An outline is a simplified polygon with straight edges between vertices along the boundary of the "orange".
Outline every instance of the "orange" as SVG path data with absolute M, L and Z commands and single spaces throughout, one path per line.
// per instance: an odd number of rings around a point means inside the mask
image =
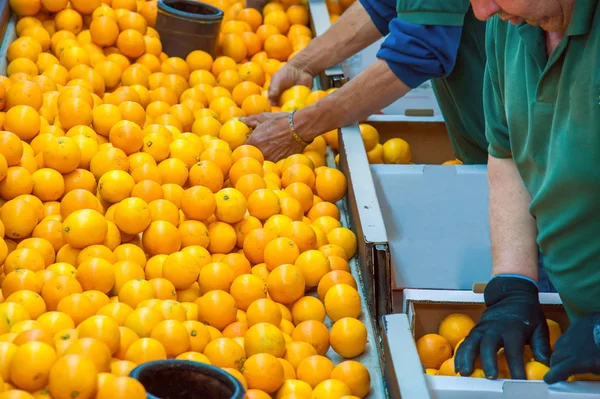
M 256 31 L 262 23 L 263 18 L 259 11 L 255 9 L 251 8 L 246 8 L 238 12 L 236 20 L 245 22 L 251 27 L 252 31 Z
M 123 376 L 109 379 L 107 383 L 99 387 L 96 397 L 98 399 L 125 398 L 138 399 L 142 399 L 146 398 L 146 392 L 142 384 L 135 379 L 127 376 Z
M 310 344 L 306 342 L 298 341 L 294 341 L 286 345 L 286 350 L 285 354 L 283 358 L 289 362 L 297 371 L 298 365 L 305 359 L 309 357 L 317 355 L 316 349 Z
M 119 27 L 114 19 L 104 16 L 98 18 L 93 20 L 90 26 L 90 32 L 93 43 L 97 44 L 98 46 L 105 47 L 112 46 L 116 43 L 119 32 Z
M 62 223 L 55 220 L 44 220 L 37 225 L 32 234 L 32 237 L 36 237 L 43 238 L 51 243 L 51 244 L 56 252 L 64 245 L 64 241 L 62 237 Z
M 305 280 L 303 275 L 301 269 L 293 265 L 283 265 L 274 269 L 268 276 L 266 281 L 269 294 L 272 299 L 283 304 L 291 304 L 304 295 L 305 285 Z
M 92 316 L 94 311 L 91 300 L 85 295 L 78 293 L 72 293 L 60 300 L 57 305 L 56 310 L 64 313 L 70 316 L 74 321 L 76 326 L 89 317 Z
M 143 200 L 147 203 L 157 199 L 162 199 L 164 195 L 160 184 L 155 181 L 146 179 L 138 182 L 133 188 L 131 196 L 139 198 Z
M 285 226 L 281 232 L 281 236 L 289 238 L 297 244 L 301 253 L 312 249 L 316 249 L 317 247 L 316 235 L 313 229 L 308 225 L 302 222 L 295 221 L 290 224 Z
M 249 357 L 244 364 L 243 374 L 250 389 L 259 389 L 267 393 L 272 394 L 276 392 L 280 388 L 283 383 L 284 375 L 284 371 L 283 367 L 276 357 L 269 354 L 256 354 Z
M 124 303 L 136 309 L 138 305 L 145 300 L 156 298 L 156 293 L 152 284 L 146 280 L 140 279 L 134 279 L 126 282 L 121 288 L 118 293 L 119 301 Z
M 65 137 L 54 137 L 46 143 L 43 150 L 43 157 L 45 166 L 57 170 L 62 174 L 66 174 L 72 172 L 78 167 L 81 157 L 81 150 L 73 139 Z M 80 100 L 72 100 L 76 102 Z
M 48 383 L 50 371 L 57 359 L 56 351 L 51 346 L 42 342 L 30 342 L 24 344 L 17 348 L 15 352 L 9 367 L 10 379 L 13 384 L 17 387 L 31 392 L 45 387 Z
M 38 217 L 33 206 L 22 199 L 16 198 L 5 203 L 0 211 L 0 217 L 5 229 L 6 238 L 21 239 L 30 235 L 36 226 L 38 221 Z M 2 260 L 6 259 L 6 253 L 2 256 Z M 0 193 L 2 193 L 2 187 L 0 184 Z M 7 273 L 11 271 L 8 270 L 3 270 Z
M 19 269 L 28 269 L 36 272 L 44 269 L 45 267 L 44 258 L 37 250 L 28 248 L 18 248 L 7 254 L 4 266 L 5 273 L 9 273 Z
M 329 347 L 329 332 L 324 324 L 317 320 L 307 320 L 298 324 L 292 333 L 292 340 L 297 341 L 306 342 L 310 344 L 314 347 L 318 354 L 322 355 L 326 354 Z
M 119 348 L 121 338 L 121 334 L 119 330 L 119 326 L 116 321 L 106 316 L 92 316 L 80 324 L 77 329 L 79 339 L 86 338 L 93 338 L 106 344 L 113 354 L 116 353 Z
M 312 395 L 313 398 L 334 398 L 332 397 L 340 398 L 348 396 L 351 394 L 351 390 L 345 383 L 338 380 L 331 379 L 320 382 L 314 389 Z
M 315 188 L 317 195 L 325 201 L 332 202 L 336 202 L 343 198 L 346 192 L 347 187 L 346 178 L 339 170 L 331 168 L 327 168 L 317 175 L 315 183 Z
M 244 362 L 244 350 L 237 342 L 230 338 L 218 338 L 208 343 L 204 349 L 203 354 L 210 360 L 211 364 L 220 367 L 233 368 L 231 369 L 240 370 Z
M 219 138 L 223 140 L 229 144 L 232 150 L 234 150 L 244 144 L 246 140 L 250 133 L 250 129 L 243 123 L 238 120 L 231 120 L 225 123 L 224 123 L 220 130 L 219 134 Z
M 203 70 L 211 70 L 213 62 L 211 55 L 201 50 L 195 50 L 188 54 L 186 61 L 190 70 L 190 71 Z
M 199 321 L 221 330 L 236 320 L 237 306 L 233 297 L 229 294 L 227 292 L 215 290 L 207 293 L 197 300 L 196 302 L 199 308 Z
M 299 5 L 293 5 L 287 9 L 286 14 L 289 20 L 292 25 L 292 27 L 297 24 L 298 25 L 302 25 L 307 26 L 309 21 L 308 17 L 308 13 L 305 6 Z M 307 31 L 310 33 L 310 30 Z
M 246 82 L 254 83 L 261 87 L 265 84 L 266 76 L 265 74 L 266 72 L 260 64 L 256 62 L 251 61 L 243 64 L 239 67 L 239 73 L 242 80 Z M 262 94 L 260 93 L 252 93 L 255 94 Z
M 90 397 L 95 393 L 98 372 L 94 362 L 90 359 L 84 356 L 72 354 L 60 358 L 53 366 L 49 374 L 49 390 L 54 398 L 67 398 L 76 395 L 82 397 Z
M 18 164 L 23 154 L 23 148 L 20 141 L 19 137 L 13 133 L 5 131 L 1 131 L 0 134 L 0 152 L 5 158 L 8 166 L 14 166 Z
M 26 309 L 23 305 L 17 303 L 9 302 L 4 303 L 0 304 L 0 315 L 4 318 L 0 324 L 0 332 L 3 334 L 7 333 L 17 324 L 22 321 L 29 320 L 31 319 L 31 317 Z
M 216 202 L 214 194 L 207 188 L 199 185 L 185 190 L 181 200 L 181 208 L 187 218 L 195 220 L 206 220 L 213 214 L 216 208 Z
M 450 314 L 444 318 L 439 327 L 439 334 L 449 342 L 453 350 L 455 349 L 458 343 L 466 337 L 475 325 L 475 323 L 470 316 L 463 314 Z
M 237 242 L 237 236 L 234 228 L 230 224 L 222 222 L 215 222 L 208 225 L 209 242 L 208 250 L 212 253 L 229 253 L 235 246 Z
M 128 57 L 132 58 L 136 58 L 141 56 L 145 53 L 146 47 L 144 37 L 140 32 L 134 29 L 127 29 L 122 31 L 119 35 L 116 43 L 119 50 L 122 54 Z
M 198 277 L 200 271 L 200 267 L 193 257 L 183 252 L 175 252 L 167 257 L 163 266 L 163 277 L 171 282 L 176 289 L 186 289 L 190 287 Z
M 314 355 L 308 357 L 301 361 L 297 368 L 298 379 L 308 383 L 313 388 L 317 387 L 320 383 L 329 379 L 334 369 L 333 363 L 326 357 L 319 355 Z
M 316 219 L 324 216 L 328 216 L 338 220 L 340 219 L 340 215 L 339 208 L 333 204 L 329 202 L 323 201 L 324 202 L 314 203 L 313 206 L 310 210 L 307 215 L 314 223 Z
M 129 361 L 123 360 L 119 360 L 121 361 L 116 361 L 112 363 L 111 364 L 111 374 L 114 374 L 116 376 L 122 376 L 124 377 L 129 376 L 130 372 L 137 366 L 135 363 Z
M 327 239 L 330 244 L 338 245 L 344 249 L 349 260 L 355 255 L 357 246 L 357 241 L 356 236 L 351 230 L 341 227 L 343 228 L 336 228 L 330 231 L 327 235 Z
M 328 290 L 325 296 L 324 302 L 327 313 L 330 318 L 333 322 L 345 317 L 359 317 L 361 309 L 360 297 L 357 290 L 353 287 L 347 284 L 336 284 Z
M 84 189 L 76 189 L 67 192 L 61 201 L 60 208 L 61 215 L 63 219 L 66 219 L 69 215 L 78 210 L 85 209 L 99 209 L 99 203 L 95 196 L 88 191 Z
M 10 108 L 6 114 L 6 117 L 4 121 L 4 128 L 12 132 L 24 141 L 28 141 L 37 135 L 40 129 L 40 120 L 38 112 L 32 107 L 25 105 L 20 105 Z
M 358 356 L 364 352 L 367 342 L 367 332 L 366 328 L 362 322 L 352 317 L 348 317 L 337 320 L 331 328 L 330 337 L 330 343 L 335 352 L 346 358 L 352 358 Z
M 37 319 L 41 315 L 46 312 L 46 306 L 42 297 L 37 293 L 33 291 L 26 290 L 22 290 L 14 293 L 7 297 L 5 300 L 6 303 L 16 303 L 22 305 L 25 309 L 32 319 Z
M 254 264 L 262 263 L 264 260 L 264 250 L 268 243 L 277 238 L 277 235 L 272 231 L 260 228 L 258 228 L 251 231 L 247 234 L 243 244 L 244 255 Z
M 223 56 L 229 57 L 238 63 L 242 61 L 246 58 L 247 52 L 246 44 L 240 35 L 231 33 L 224 35 L 221 45 L 221 49 Z
M 220 259 L 220 262 L 227 264 L 232 267 L 233 272 L 235 277 L 251 273 L 251 265 L 248 259 L 243 255 L 245 254 L 241 253 L 231 253 L 224 256 Z
M 241 192 L 235 189 L 229 188 L 218 191 L 215 195 L 216 209 L 215 214 L 219 220 L 232 224 L 236 223 L 242 220 L 247 210 L 246 200 Z
M 102 243 L 106 236 L 108 228 L 107 223 L 102 214 L 94 210 L 87 209 L 78 210 L 70 214 L 63 222 L 63 238 L 68 244 L 75 248 L 83 248 L 88 246 Z
M 115 320 L 120 326 L 123 325 L 126 319 L 133 311 L 129 306 L 121 303 L 112 303 L 102 307 L 98 310 L 97 315 L 101 315 L 109 317 Z
M 251 356 L 260 353 L 267 353 L 279 358 L 283 356 L 285 352 L 285 340 L 283 335 L 277 326 L 269 323 L 258 323 L 249 328 L 244 337 L 244 345 L 246 356 Z
M 245 274 L 237 277 L 233 282 L 231 286 L 230 292 L 236 301 L 239 309 L 247 310 L 251 303 L 260 298 L 266 298 L 266 286 L 263 280 L 255 276 L 249 274 Z
M 249 233 L 250 232 L 255 229 L 259 229 L 263 226 L 258 219 L 249 215 L 235 225 L 235 229 L 237 236 L 237 246 L 241 248 L 243 247 L 246 238 Z
M 146 362 L 156 360 L 162 360 L 167 358 L 166 351 L 162 344 L 158 340 L 151 338 L 142 338 L 132 343 L 132 344 L 127 351 L 125 360 L 131 361 L 139 365 Z
M 140 278 L 144 279 L 144 272 L 142 267 L 140 264 L 130 261 L 117 261 L 113 266 L 115 277 L 115 283 L 113 289 L 114 292 L 118 293 L 126 282 L 132 280 Z
M 264 42 L 264 48 L 269 58 L 274 59 L 280 61 L 287 61 L 288 57 L 292 54 L 293 50 L 292 44 L 288 38 L 281 34 L 273 34 L 266 38 Z
M 53 169 L 43 168 L 34 172 L 32 176 L 33 180 L 33 191 L 31 193 L 43 201 L 55 201 L 64 195 L 65 188 L 65 183 L 61 174 Z
M 204 293 L 214 290 L 222 290 L 228 292 L 235 277 L 231 266 L 227 264 L 219 262 L 213 262 L 215 263 L 210 263 L 202 267 L 198 278 L 198 282 L 201 292 Z
M 182 324 L 186 329 L 188 333 L 189 339 L 189 350 L 196 352 L 203 352 L 205 347 L 209 343 L 211 339 L 208 330 L 205 325 L 197 321 L 187 321 Z
M 175 158 L 169 158 L 159 163 L 158 167 L 162 182 L 166 184 L 173 184 L 184 185 L 188 178 L 188 169 L 186 165 L 182 160 Z
M 143 245 L 147 252 L 152 256 L 162 254 L 171 254 L 179 250 L 181 246 L 181 235 L 175 225 L 165 221 L 153 221 L 144 232 L 142 238 Z
M 411 152 L 409 144 L 401 138 L 394 138 L 387 141 L 383 144 L 383 157 L 384 163 L 389 164 L 408 164 L 411 160 Z
M 295 264 L 297 266 L 303 271 L 305 278 L 307 287 L 316 287 L 324 276 L 331 271 L 330 263 L 323 253 L 317 250 L 310 250 L 304 252 L 296 259 Z
M 147 228 L 151 222 L 150 211 L 146 202 L 139 198 L 135 198 L 127 198 L 118 203 L 115 209 L 114 222 L 121 231 L 128 234 L 139 234 Z
M 149 337 L 153 328 L 164 319 L 163 315 L 158 311 L 149 307 L 140 307 L 129 314 L 125 320 L 124 326 L 130 329 L 140 337 Z
M 554 350 L 555 343 L 562 334 L 562 331 L 560 325 L 554 321 L 549 319 L 546 320 L 549 330 L 550 345 L 552 350 Z
M 244 99 L 244 101 L 242 104 L 242 109 L 248 116 L 260 114 L 272 111 L 271 106 L 269 102 L 266 98 L 261 95 L 250 95 Z
M 118 121 L 110 130 L 109 135 L 110 142 L 117 148 L 123 150 L 125 154 L 129 155 L 138 151 L 142 148 L 144 135 L 142 130 L 136 123 L 126 120 Z
M 190 340 L 188 331 L 183 323 L 173 320 L 165 320 L 154 327 L 151 334 L 152 338 L 160 342 L 165 348 L 168 357 L 175 357 L 182 353 L 186 352 L 190 346 Z
M 417 350 L 422 364 L 427 368 L 439 369 L 443 362 L 452 357 L 452 348 L 449 342 L 443 337 L 437 334 L 427 334 L 417 340 Z
M 300 253 L 300 250 L 293 240 L 285 237 L 281 237 L 271 241 L 265 248 L 264 253 L 264 262 L 269 270 L 273 270 L 281 265 L 290 264 L 294 264 Z
M 48 310 L 56 310 L 59 302 L 70 294 L 75 293 L 82 293 L 82 287 L 76 279 L 69 276 L 59 275 L 52 278 L 46 283 L 42 289 L 41 294 L 46 303 Z
M 301 204 L 304 213 L 308 212 L 313 206 L 314 196 L 312 193 L 312 189 L 306 184 L 302 182 L 293 182 L 286 187 L 285 192 L 292 198 L 297 200 Z M 284 170 L 282 177 L 286 172 L 288 170 Z
M 549 367 L 541 363 L 534 361 L 525 364 L 525 368 L 527 380 L 542 380 L 544 376 L 550 369 Z
M 295 302 L 292 308 L 292 315 L 294 324 L 297 325 L 304 321 L 310 320 L 314 320 L 324 322 L 325 318 L 325 309 L 322 303 L 316 298 L 310 296 L 306 296 L 301 298 Z
M 36 276 L 35 272 L 27 269 L 17 269 L 7 274 L 2 283 L 2 290 L 3 296 L 8 297 L 14 293 L 21 290 L 27 290 L 39 293 L 42 287 Z

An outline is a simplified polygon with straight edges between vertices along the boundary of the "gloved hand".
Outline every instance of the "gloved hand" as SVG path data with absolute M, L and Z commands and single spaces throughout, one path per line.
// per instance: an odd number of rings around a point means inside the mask
M 596 313 L 589 316 L 579 319 L 572 324 L 569 328 L 555 343 L 555 350 L 551 358 L 551 368 L 544 378 L 545 382 L 549 384 L 567 380 L 571 375 L 589 373 L 600 374 L 600 313 Z
M 535 284 L 522 278 L 497 276 L 488 283 L 484 292 L 485 303 L 487 307 L 480 320 L 460 346 L 455 356 L 455 368 L 463 377 L 473 374 L 476 357 L 480 354 L 483 371 L 488 379 L 498 379 L 497 351 L 503 346 L 512 378 L 517 379 L 526 379 L 524 363 L 524 346 L 530 344 L 535 360 L 548 365 L 551 353 L 548 328 L 544 314 L 541 309 L 538 296 L 538 290 Z
M 284 91 L 296 85 L 303 85 L 312 88 L 314 76 L 304 68 L 296 65 L 290 61 L 273 76 L 269 85 L 268 95 L 270 102 L 274 105 L 278 105 L 279 98 Z

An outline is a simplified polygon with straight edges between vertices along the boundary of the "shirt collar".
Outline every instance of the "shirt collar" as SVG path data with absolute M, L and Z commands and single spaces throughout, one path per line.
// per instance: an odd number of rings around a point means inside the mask
M 583 35 L 589 32 L 598 4 L 598 0 L 575 0 L 575 4 L 572 17 L 566 32 L 566 36 Z

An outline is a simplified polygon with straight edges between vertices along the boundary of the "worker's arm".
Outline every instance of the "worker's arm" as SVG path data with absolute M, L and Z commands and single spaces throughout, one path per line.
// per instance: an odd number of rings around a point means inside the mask
M 378 111 L 429 79 L 448 75 L 453 67 L 462 31 L 461 27 L 426 26 L 407 23 L 396 19 L 390 25 L 391 32 L 378 54 L 378 60 L 340 89 L 325 97 L 313 105 L 299 110 L 294 117 L 294 122 L 297 133 L 307 142 L 328 131 L 361 120 Z M 255 116 L 241 119 L 255 129 L 248 142 L 262 150 L 266 159 L 277 160 L 302 150 L 290 133 L 286 114 L 275 113 Z
M 484 293 L 486 308 L 477 324 L 471 331 L 455 354 L 455 368 L 463 377 L 473 373 L 476 358 L 480 355 L 482 367 L 487 378 L 494 379 L 499 377 L 497 351 L 503 347 L 512 378 L 525 380 L 524 345 L 530 345 L 535 360 L 549 365 L 550 356 L 549 333 L 544 314 L 541 308 L 537 284 L 538 274 L 538 248 L 536 242 L 537 231 L 535 221 L 529 213 L 531 197 L 522 180 L 513 157 L 510 141 L 510 132 L 503 101 L 504 76 L 497 73 L 496 59 L 494 18 L 487 26 L 487 42 L 486 51 L 488 55 L 484 85 L 484 108 L 486 116 L 486 130 L 489 146 L 488 174 L 490 191 L 489 195 L 490 233 L 492 247 L 493 277 L 486 287 Z
M 521 275 L 538 282 L 538 247 L 536 242 L 537 232 L 536 222 L 529 212 L 529 206 L 532 199 L 530 194 L 524 185 L 512 158 L 502 159 L 490 156 L 488 161 L 489 195 L 489 217 L 493 267 L 492 276 L 507 274 Z
M 278 73 L 274 75 L 269 87 L 269 99 L 273 104 L 277 104 L 279 97 L 283 91 L 295 85 L 301 85 L 312 87 L 312 82 L 315 76 L 324 70 L 341 62 L 376 41 L 389 31 L 387 27 L 390 21 L 394 16 L 395 10 L 393 2 L 389 0 L 382 1 L 368 0 L 362 0 L 362 2 L 357 1 L 323 34 L 313 39 L 309 45 L 292 58 Z

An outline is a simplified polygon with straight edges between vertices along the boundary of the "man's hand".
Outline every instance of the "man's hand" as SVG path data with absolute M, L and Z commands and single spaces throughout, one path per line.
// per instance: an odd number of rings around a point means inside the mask
M 555 344 L 555 350 L 551 358 L 551 370 L 545 375 L 544 380 L 549 384 L 567 380 L 572 375 L 589 373 L 600 374 L 600 313 L 596 313 L 581 319 L 574 322 L 564 334 L 559 338 Z
M 295 85 L 303 85 L 312 88 L 314 76 L 304 68 L 295 65 L 290 61 L 273 76 L 269 86 L 268 94 L 270 102 L 274 105 L 279 105 L 279 98 L 284 91 Z
M 455 357 L 455 368 L 463 377 L 473 374 L 476 357 L 480 354 L 482 367 L 488 379 L 498 379 L 497 351 L 504 346 L 507 362 L 513 379 L 526 379 L 523 354 L 525 344 L 530 344 L 535 360 L 548 365 L 551 352 L 549 341 L 549 333 L 545 317 L 540 306 L 537 287 L 530 281 L 520 278 L 499 276 L 492 279 L 486 287 L 484 295 L 487 308 L 482 315 L 480 320 L 460 346 Z
M 241 121 L 250 127 L 255 129 L 245 143 L 254 146 L 261 150 L 266 159 L 275 162 L 294 154 L 301 153 L 304 147 L 294 139 L 289 127 L 288 117 L 289 113 L 266 113 L 258 115 L 242 118 Z

